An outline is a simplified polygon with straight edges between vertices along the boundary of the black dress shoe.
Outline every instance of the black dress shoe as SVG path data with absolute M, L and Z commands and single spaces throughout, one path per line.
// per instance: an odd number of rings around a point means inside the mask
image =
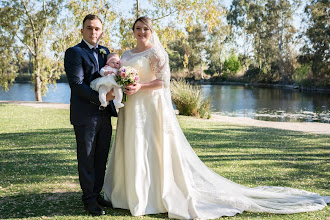
M 96 198 L 98 204 L 104 207 L 112 207 L 112 203 L 109 201 L 104 200 L 101 196 L 98 196 L 97 199 Z
M 105 215 L 105 212 L 101 206 L 95 201 L 94 202 L 84 203 L 84 206 L 87 211 L 92 215 L 96 216 Z

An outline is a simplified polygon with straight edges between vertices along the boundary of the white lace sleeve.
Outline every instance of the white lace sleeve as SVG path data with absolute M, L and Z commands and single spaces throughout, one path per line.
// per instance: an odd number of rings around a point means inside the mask
M 156 77 L 162 81 L 164 89 L 165 88 L 169 88 L 170 82 L 170 75 L 169 60 L 167 52 L 164 49 L 160 48 L 154 48 L 154 52 L 153 53 L 150 57 L 150 61 L 152 70 Z

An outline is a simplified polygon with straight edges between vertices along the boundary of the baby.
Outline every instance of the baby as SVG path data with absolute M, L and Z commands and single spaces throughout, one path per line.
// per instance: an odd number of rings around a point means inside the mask
M 112 88 L 113 90 L 113 94 L 115 98 L 114 102 L 116 110 L 119 111 L 117 110 L 125 105 L 121 103 L 123 98 L 123 94 L 121 86 L 116 83 L 115 79 L 115 75 L 120 67 L 121 64 L 120 59 L 118 55 L 114 53 L 110 53 L 107 57 L 107 65 L 103 67 L 100 71 L 100 75 L 103 76 L 96 79 L 91 82 L 90 87 L 94 90 L 99 92 L 99 98 L 102 107 L 105 107 L 109 104 L 106 100 L 106 95 Z

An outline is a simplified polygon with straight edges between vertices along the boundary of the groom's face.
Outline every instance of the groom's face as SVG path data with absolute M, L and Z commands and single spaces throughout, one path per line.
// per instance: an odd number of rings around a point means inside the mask
M 81 29 L 81 32 L 83 36 L 83 39 L 87 41 L 90 44 L 94 46 L 95 46 L 103 33 L 102 28 L 102 24 L 100 20 L 96 19 L 92 20 L 86 20 L 84 24 L 83 25 L 83 29 Z

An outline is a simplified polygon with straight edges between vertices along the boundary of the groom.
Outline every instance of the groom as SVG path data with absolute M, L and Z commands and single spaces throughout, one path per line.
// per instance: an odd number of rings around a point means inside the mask
M 83 39 L 79 44 L 66 50 L 64 61 L 65 70 L 71 90 L 70 109 L 70 121 L 74 128 L 76 138 L 77 150 L 78 169 L 80 185 L 83 193 L 82 198 L 85 208 L 91 215 L 104 215 L 105 213 L 101 206 L 106 206 L 111 207 L 111 203 L 103 199 L 100 194 L 103 186 L 105 170 L 109 151 L 112 131 L 111 120 L 111 116 L 117 116 L 113 103 L 112 90 L 106 96 L 110 104 L 103 110 L 99 108 L 101 104 L 98 97 L 98 93 L 90 88 L 91 81 L 100 76 L 99 71 L 106 63 L 106 56 L 110 51 L 105 47 L 98 45 L 98 41 L 101 37 L 103 33 L 102 28 L 102 22 L 98 16 L 89 14 L 83 19 L 83 27 L 81 31 Z

